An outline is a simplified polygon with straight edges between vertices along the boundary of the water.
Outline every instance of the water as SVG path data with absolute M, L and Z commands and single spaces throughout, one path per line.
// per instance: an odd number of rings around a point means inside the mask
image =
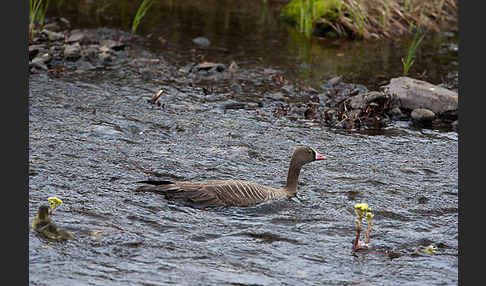
M 403 74 L 402 58 L 407 55 L 412 37 L 398 38 L 375 41 L 352 41 L 336 39 L 306 38 L 295 29 L 280 21 L 280 11 L 285 1 L 228 1 L 220 0 L 198 1 L 167 1 L 156 1 L 141 22 L 136 33 L 150 37 L 149 45 L 152 51 L 163 54 L 167 60 L 177 66 L 182 66 L 190 62 L 198 62 L 202 59 L 212 62 L 219 62 L 229 65 L 232 60 L 243 68 L 250 69 L 256 66 L 263 66 L 282 71 L 290 80 L 313 86 L 317 88 L 326 80 L 336 76 L 342 76 L 347 82 L 358 82 L 374 89 L 393 78 Z M 446 84 L 457 91 L 458 55 L 458 32 L 451 32 L 439 34 L 428 34 L 415 53 L 415 61 L 409 72 L 409 76 L 425 80 L 435 84 Z M 101 26 L 115 27 L 129 31 L 139 3 L 132 1 L 107 0 L 99 1 L 80 1 L 67 0 L 58 9 L 55 5 L 50 6 L 51 15 L 67 17 L 71 22 L 73 27 L 83 27 L 97 28 Z M 211 46 L 207 48 L 201 48 L 191 42 L 193 38 L 204 36 L 210 40 Z
M 168 79 L 163 82 L 144 82 L 130 68 L 96 72 L 92 74 L 70 74 L 57 78 L 42 74 L 29 77 L 29 223 L 33 219 L 40 204 L 47 203 L 47 197 L 56 196 L 64 200 L 53 216 L 55 222 L 71 231 L 79 240 L 62 243 L 46 241 L 29 231 L 29 285 L 388 285 L 450 285 L 458 282 L 458 186 L 457 165 L 458 135 L 454 132 L 411 128 L 407 122 L 396 122 L 377 134 L 330 129 L 302 118 L 294 119 L 273 116 L 276 104 L 265 99 L 279 89 L 264 74 L 263 69 L 275 66 L 267 62 L 253 62 L 250 53 L 248 66 L 243 65 L 246 95 L 243 99 L 230 96 L 228 82 L 207 81 L 201 82 L 176 78 L 170 71 L 170 65 L 159 67 Z M 267 203 L 253 207 L 200 210 L 178 205 L 152 193 L 135 193 L 136 182 L 150 177 L 144 172 L 153 171 L 178 180 L 241 179 L 277 187 L 284 184 L 291 152 L 296 145 L 310 145 L 328 159 L 311 163 L 303 167 L 297 200 Z M 371 243 L 372 249 L 402 252 L 402 257 L 391 259 L 382 254 L 352 254 L 351 248 L 355 233 L 354 203 L 367 202 L 375 214 Z M 410 255 L 416 249 L 431 244 L 438 246 L 436 255 Z M 235 102 L 246 103 L 264 102 L 262 107 L 251 106 L 241 109 L 224 109 L 225 104 Z M 161 88 L 167 91 L 160 99 L 162 106 L 151 105 L 145 101 Z M 182 66 L 187 58 L 176 59 L 169 57 L 177 52 L 153 53 L 159 57 Z M 212 90 L 206 96 L 202 88 L 211 86 Z

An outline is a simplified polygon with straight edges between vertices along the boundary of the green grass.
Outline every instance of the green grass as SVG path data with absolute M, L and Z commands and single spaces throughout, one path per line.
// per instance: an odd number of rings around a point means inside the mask
M 143 1 L 140 5 L 134 18 L 132 24 L 132 26 L 131 31 L 133 35 L 136 31 L 139 25 L 141 20 L 145 15 L 148 10 L 152 5 L 153 4 L 153 0 L 143 0 Z
M 415 52 L 425 36 L 425 33 L 422 33 L 418 28 L 409 47 L 409 49 L 406 57 L 402 58 L 403 70 L 403 75 L 407 75 L 410 68 L 413 65 L 415 56 Z
M 49 4 L 49 0 L 43 2 L 43 0 L 29 0 L 29 20 L 30 18 L 29 33 L 30 39 L 32 39 L 34 35 L 35 31 L 35 29 L 34 29 L 36 25 L 43 25 L 44 20 L 47 9 Z

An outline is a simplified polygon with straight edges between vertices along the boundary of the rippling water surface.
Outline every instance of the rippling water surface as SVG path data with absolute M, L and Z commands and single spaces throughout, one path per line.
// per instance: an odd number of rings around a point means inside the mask
M 30 185 L 29 218 L 33 218 L 39 205 L 52 195 L 62 198 L 64 203 L 55 213 L 56 222 L 72 231 L 78 240 L 65 243 L 48 242 L 29 232 L 29 278 L 32 285 L 64 285 L 79 282 L 95 285 L 159 285 L 171 283 L 181 285 L 323 285 L 363 284 L 384 285 L 410 283 L 411 277 L 419 284 L 453 284 L 457 282 L 458 227 L 457 134 L 430 130 L 416 130 L 403 123 L 388 127 L 380 136 L 331 130 L 321 126 L 269 116 L 270 120 L 262 120 L 265 109 L 222 110 L 220 102 L 205 103 L 176 94 L 164 108 L 153 106 L 131 94 L 131 90 L 111 83 L 90 84 L 49 79 L 36 74 L 30 81 L 29 171 Z M 152 170 L 173 178 L 191 180 L 236 178 L 276 186 L 284 184 L 290 155 L 297 144 L 311 145 L 327 157 L 326 161 L 310 163 L 304 167 L 297 200 L 269 203 L 249 208 L 198 210 L 174 204 L 155 194 L 133 192 L 135 181 L 147 178 L 142 170 Z M 351 246 L 355 231 L 353 204 L 366 201 L 375 211 L 375 223 L 371 243 L 374 248 L 400 251 L 407 254 L 393 260 L 377 254 L 351 255 Z M 431 243 L 440 246 L 437 256 L 408 256 L 414 249 Z
M 50 242 L 29 231 L 29 285 L 389 285 L 452 285 L 458 282 L 458 135 L 454 132 L 412 128 L 407 122 L 397 122 L 376 134 L 331 129 L 300 118 L 277 117 L 273 115 L 275 104 L 269 100 L 259 107 L 248 103 L 261 101 L 267 94 L 266 87 L 255 80 L 244 86 L 245 98 L 234 98 L 227 89 L 230 83 L 197 83 L 181 80 L 146 83 L 128 70 L 115 69 L 91 75 L 71 75 L 60 79 L 42 74 L 29 75 L 29 223 L 33 219 L 40 204 L 47 203 L 47 196 L 58 196 L 64 203 L 55 211 L 54 220 L 74 234 L 79 239 L 63 243 Z M 328 159 L 303 166 L 297 199 L 263 204 L 248 208 L 225 208 L 200 210 L 175 204 L 156 194 L 134 192 L 135 182 L 149 177 L 144 171 L 151 171 L 176 180 L 241 179 L 278 187 L 285 183 L 290 156 L 296 145 L 311 145 Z M 402 256 L 391 259 L 380 253 L 352 254 L 351 249 L 356 227 L 353 204 L 367 202 L 375 214 L 371 243 L 373 249 L 401 252 Z M 438 246 L 436 255 L 411 255 L 414 250 L 430 244 Z M 160 99 L 161 107 L 146 102 L 160 87 L 167 91 Z M 265 63 L 260 66 L 252 64 L 252 77 L 265 77 Z M 244 103 L 245 109 L 228 109 L 224 106 L 236 102 Z M 208 93 L 201 88 L 215 89 Z

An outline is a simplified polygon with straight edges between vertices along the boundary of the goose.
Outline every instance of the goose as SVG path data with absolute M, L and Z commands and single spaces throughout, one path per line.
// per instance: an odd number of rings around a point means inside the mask
M 169 200 L 181 201 L 185 204 L 198 208 L 225 206 L 233 206 L 244 207 L 253 206 L 260 203 L 273 200 L 284 200 L 296 196 L 299 176 L 302 167 L 308 163 L 319 160 L 325 160 L 325 157 L 320 154 L 312 148 L 305 146 L 299 146 L 294 151 L 290 163 L 286 184 L 283 188 L 275 188 L 251 182 L 239 180 L 213 180 L 194 182 L 186 181 L 148 180 L 136 182 L 146 184 L 139 187 L 134 191 L 143 192 L 150 192 L 162 194 Z
M 45 205 L 41 205 L 38 210 L 38 212 L 31 225 L 33 229 L 44 236 L 49 239 L 60 241 L 61 240 L 74 240 L 75 238 L 70 232 L 59 227 L 55 223 L 51 221 L 51 218 L 49 214 L 49 207 Z

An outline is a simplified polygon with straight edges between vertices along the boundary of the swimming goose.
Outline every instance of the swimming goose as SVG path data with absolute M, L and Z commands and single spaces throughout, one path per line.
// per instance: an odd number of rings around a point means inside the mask
M 311 148 L 303 146 L 296 148 L 292 156 L 289 167 L 286 185 L 282 188 L 275 188 L 241 180 L 213 180 L 196 182 L 184 181 L 178 182 L 149 180 L 137 182 L 147 184 L 137 188 L 136 191 L 145 192 L 151 192 L 164 194 L 167 199 L 174 200 L 181 200 L 187 204 L 198 208 L 222 206 L 238 206 L 242 207 L 251 206 L 263 202 L 273 200 L 281 200 L 290 198 L 296 195 L 299 176 L 302 166 L 313 161 L 326 159 L 326 158 Z

